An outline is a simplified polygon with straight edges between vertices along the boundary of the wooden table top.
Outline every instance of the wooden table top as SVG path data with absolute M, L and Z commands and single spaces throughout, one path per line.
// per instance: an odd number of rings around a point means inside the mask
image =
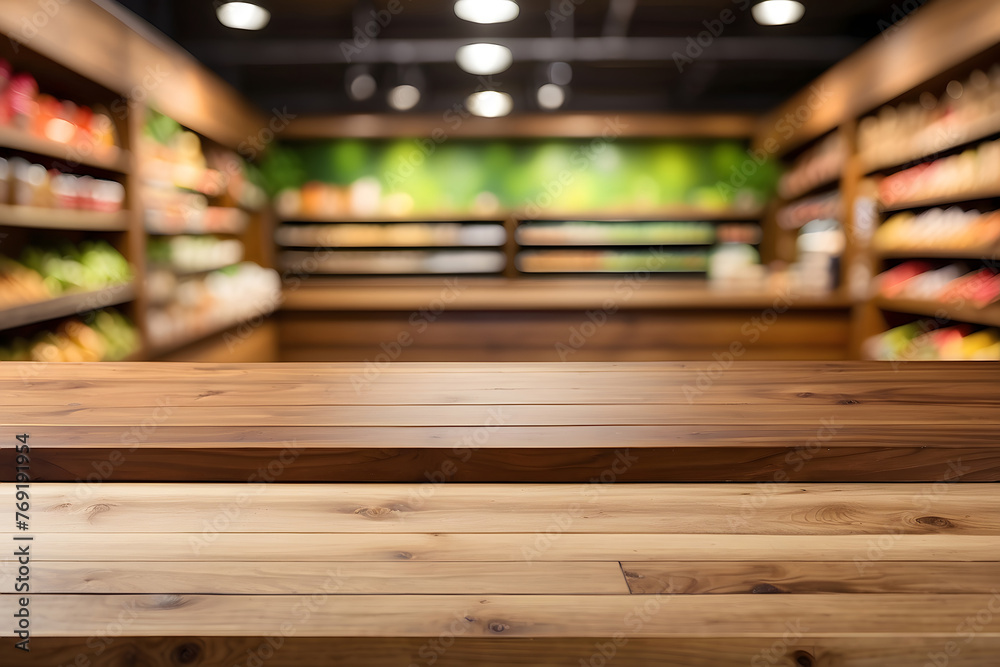
M 515 363 L 157 364 L 0 364 L 4 427 L 31 433 L 40 479 L 70 481 L 93 474 L 93 451 L 104 452 L 111 481 L 240 481 L 285 450 L 294 451 L 294 460 L 282 469 L 283 481 L 423 481 L 429 473 L 453 481 L 586 481 L 622 457 L 629 462 L 622 481 L 934 481 L 942 479 L 1000 480 L 997 446 L 1000 421 L 1000 365 L 986 363 L 730 362 L 724 360 L 694 363 Z M 0 456 L 11 457 L 12 443 L 2 442 Z
M 1000 486 L 940 483 L 999 479 L 1000 366 L 984 364 L 708 363 L 310 365 L 78 364 L 0 367 L 4 410 L 3 475 L 14 470 L 14 434 L 27 433 L 31 448 L 32 648 L 53 664 L 69 664 L 81 654 L 93 665 L 243 664 L 266 648 L 266 664 L 281 667 L 325 665 L 334 653 L 355 665 L 436 667 L 606 664 L 609 645 L 622 666 L 910 667 L 946 649 L 968 618 L 996 609 L 1000 562 Z M 962 666 L 995 667 L 1000 630 L 987 624 L 961 646 Z M 0 585 L 11 591 L 18 565 L 9 557 L 0 563 Z M 11 618 L 18 606 L 13 595 L 0 593 L 0 612 Z M 0 485 L 0 502 L 13 505 L 14 484 Z M 112 642 L 93 639 L 120 623 Z M 267 637 L 281 637 L 282 650 L 268 649 Z

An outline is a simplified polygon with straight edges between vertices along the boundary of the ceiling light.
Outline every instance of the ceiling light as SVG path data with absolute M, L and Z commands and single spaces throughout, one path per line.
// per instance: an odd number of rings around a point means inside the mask
M 454 7 L 454 11 L 458 17 L 467 21 L 483 24 L 501 23 L 511 21 L 519 15 L 519 6 L 512 0 L 457 0 Z
M 225 2 L 217 7 L 217 18 L 224 25 L 231 28 L 247 30 L 260 30 L 268 24 L 270 17 L 270 12 L 262 6 L 248 2 Z
M 752 7 L 752 15 L 757 23 L 763 25 L 782 25 L 794 23 L 800 20 L 804 13 L 804 7 L 801 3 L 794 0 L 766 0 Z
M 481 91 L 469 95 L 466 100 L 466 106 L 471 113 L 477 116 L 492 118 L 497 117 L 504 116 L 510 113 L 513 105 L 511 96 L 506 93 L 495 91 Z
M 420 99 L 421 95 L 419 89 L 411 85 L 405 84 L 397 86 L 390 90 L 388 97 L 389 104 L 395 109 L 401 111 L 406 111 L 411 109 L 416 106 Z
M 507 69 L 512 64 L 512 53 L 508 48 L 501 45 L 488 43 L 477 43 L 460 47 L 456 54 L 456 60 L 460 68 L 469 73 L 479 75 L 488 75 L 497 74 Z
M 562 88 L 555 84 L 549 83 L 541 86 L 537 92 L 537 100 L 540 107 L 550 110 L 560 108 L 565 100 L 565 94 Z

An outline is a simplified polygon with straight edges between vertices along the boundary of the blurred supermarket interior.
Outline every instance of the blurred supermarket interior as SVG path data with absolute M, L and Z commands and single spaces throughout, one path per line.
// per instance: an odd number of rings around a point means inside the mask
M 987 0 L 480 0 L 90 1 L 4 0 L 0 45 L 0 359 L 38 362 L 107 360 L 363 362 L 375 366 L 392 361 L 909 360 L 1000 360 L 1000 4 Z

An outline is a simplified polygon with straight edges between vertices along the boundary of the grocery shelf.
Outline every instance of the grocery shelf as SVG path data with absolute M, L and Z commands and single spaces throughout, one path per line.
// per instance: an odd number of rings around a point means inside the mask
M 1000 249 L 998 245 L 950 249 L 937 247 L 909 248 L 875 250 L 875 254 L 882 258 L 949 259 L 980 259 L 996 257 Z
M 231 267 L 239 263 L 240 262 L 231 262 L 221 263 L 196 269 L 181 269 L 169 264 L 150 263 L 148 266 L 148 272 L 160 270 L 169 272 L 181 277 L 200 275 L 209 273 Z
M 991 136 L 1000 133 L 1000 113 L 994 113 L 970 123 L 959 125 L 954 125 L 947 129 L 958 133 L 953 140 L 925 147 L 903 155 L 889 156 L 861 154 L 859 159 L 866 175 L 893 168 L 907 165 L 936 156 L 943 152 L 974 142 L 978 142 Z
M 889 212 L 918 208 L 938 206 L 983 199 L 996 198 L 1000 197 L 1000 182 L 990 187 L 981 188 L 917 199 L 901 201 L 888 205 L 880 204 L 880 211 Z
M 77 165 L 84 165 L 124 174 L 129 172 L 129 160 L 126 152 L 116 147 L 93 151 L 87 154 L 73 146 L 34 136 L 10 127 L 0 126 L 0 147 L 29 153 L 62 161 L 68 168 Z
M 112 213 L 86 210 L 47 208 L 0 204 L 0 225 L 31 228 L 91 231 L 125 231 L 128 227 L 128 211 L 120 211 Z
M 340 223 L 371 224 L 416 223 L 462 222 L 479 223 L 503 223 L 510 217 L 503 214 L 488 216 L 483 216 L 472 214 L 445 213 L 438 215 L 414 216 L 396 216 L 382 215 L 378 216 L 326 215 L 312 215 L 304 214 L 284 217 L 280 219 L 280 223 L 319 223 L 336 224 Z
M 705 279 L 666 278 L 644 280 L 602 275 L 565 277 L 531 276 L 511 279 L 492 277 L 408 278 L 402 279 L 360 277 L 356 278 L 311 278 L 294 288 L 285 288 L 281 310 L 293 311 L 409 311 L 424 308 L 437 299 L 448 298 L 447 310 L 572 310 L 601 309 L 612 303 L 619 309 L 689 309 L 693 310 L 744 309 L 760 311 L 773 307 L 822 310 L 848 309 L 852 302 L 843 294 L 811 295 L 772 291 L 727 291 L 712 289 Z
M 215 335 L 220 334 L 230 329 L 238 326 L 256 317 L 265 317 L 274 313 L 274 303 L 270 304 L 261 304 L 250 312 L 238 317 L 216 322 L 207 323 L 190 331 L 185 335 L 166 342 L 156 343 L 151 342 L 144 351 L 146 359 L 153 359 L 188 346 Z
M 722 221 L 759 221 L 764 212 L 762 208 L 707 208 L 688 206 L 673 206 L 662 209 L 612 212 L 606 211 L 547 211 L 543 214 L 535 216 L 526 215 L 525 212 L 513 212 L 512 217 L 520 221 L 529 222 L 551 222 L 574 221 L 600 222 L 683 221 L 705 222 Z
M 931 300 L 925 300 L 898 298 L 888 298 L 879 296 L 874 300 L 880 308 L 896 312 L 907 313 L 989 326 L 1000 326 L 1000 304 L 991 304 L 983 308 L 979 308 L 966 304 L 957 304 Z
M 786 202 L 791 203 L 809 196 L 816 195 L 825 194 L 823 191 L 829 188 L 831 191 L 837 189 L 830 186 L 838 186 L 841 178 L 841 172 L 839 169 L 837 172 L 814 183 L 806 187 L 787 195 L 782 195 L 782 199 Z
M 77 315 L 93 310 L 128 302 L 134 299 L 135 289 L 131 282 L 94 291 L 68 294 L 44 301 L 17 306 L 0 311 L 0 329 L 10 329 L 39 322 Z

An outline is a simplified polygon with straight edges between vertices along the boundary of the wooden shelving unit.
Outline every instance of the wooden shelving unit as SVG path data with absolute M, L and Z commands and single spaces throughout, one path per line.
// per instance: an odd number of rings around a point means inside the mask
M 954 303 L 926 300 L 896 298 L 876 297 L 875 301 L 879 307 L 888 310 L 903 313 L 910 313 L 935 318 L 988 326 L 1000 327 L 1000 304 L 992 304 L 982 308 L 977 308 L 966 303 Z
M 986 188 L 972 189 L 941 195 L 895 202 L 889 205 L 880 205 L 882 212 L 893 212 L 911 209 L 940 206 L 986 199 L 1000 198 L 1000 183 L 995 186 Z
M 36 323 L 78 315 L 94 310 L 126 303 L 134 299 L 136 290 L 134 284 L 124 284 L 106 287 L 100 290 L 62 295 L 46 301 L 21 305 L 0 311 L 0 325 L 4 329 L 11 329 Z
M 67 230 L 95 232 L 123 232 L 129 228 L 129 211 L 121 211 L 112 213 L 84 210 L 29 207 L 5 204 L 0 204 L 0 225 L 12 226 L 36 229 Z
M 11 150 L 29 153 L 42 157 L 52 158 L 69 166 L 80 165 L 97 168 L 126 175 L 130 169 L 130 159 L 127 152 L 117 147 L 90 149 L 86 147 L 79 148 L 32 135 L 11 127 L 0 126 L 0 146 Z
M 95 3 L 74 3 L 46 16 L 46 26 L 26 44 L 22 38 L 21 18 L 35 15 L 39 7 L 21 0 L 14 0 L 0 15 L 0 34 L 10 36 L 9 47 L 0 47 L 0 56 L 11 62 L 15 70 L 36 74 L 42 93 L 55 89 L 61 98 L 103 109 L 111 116 L 119 146 L 107 149 L 68 145 L 33 136 L 11 126 L 0 126 L 0 156 L 20 156 L 66 173 L 83 174 L 120 181 L 125 187 L 125 210 L 114 213 L 85 210 L 31 208 L 0 203 L 0 227 L 7 228 L 3 254 L 16 258 L 25 244 L 51 241 L 77 244 L 98 238 L 114 246 L 130 264 L 135 278 L 131 284 L 85 293 L 67 294 L 47 301 L 10 308 L 0 314 L 3 328 L 13 336 L 33 337 L 60 328 L 67 318 L 79 317 L 85 322 L 90 311 L 116 305 L 136 326 L 141 338 L 146 337 L 147 282 L 145 212 L 138 148 L 146 106 L 156 108 L 217 143 L 232 150 L 267 124 L 266 119 L 225 84 L 177 46 L 142 31 L 124 15 Z M 257 222 L 251 229 L 226 229 L 247 237 L 248 251 L 270 266 L 270 251 L 262 239 L 270 234 Z M 239 356 L 238 361 L 261 361 L 275 359 L 273 330 L 268 335 L 270 350 L 257 345 L 252 356 Z M 154 350 L 138 349 L 129 360 L 150 359 L 149 352 L 162 353 L 170 351 L 162 347 Z M 225 347 L 202 359 L 225 360 Z M 152 71 L 158 76 L 155 85 L 149 82 Z M 142 91 L 142 101 L 135 99 L 136 91 Z
M 1000 134 L 1000 111 L 988 111 L 961 126 L 956 122 L 957 114 L 921 111 L 928 123 L 924 130 L 907 130 L 914 145 L 908 150 L 895 151 L 868 149 L 862 142 L 861 133 L 877 142 L 879 122 L 872 119 L 884 105 L 917 104 L 920 94 L 926 92 L 943 104 L 960 103 L 944 93 L 950 79 L 966 80 L 974 69 L 988 70 L 1000 52 L 1000 6 L 988 0 L 965 0 L 953 3 L 930 3 L 886 40 L 874 40 L 823 75 L 810 87 L 767 116 L 753 143 L 759 148 L 769 146 L 778 156 L 798 151 L 834 131 L 846 132 L 850 154 L 841 174 L 841 188 L 849 241 L 844 274 L 853 281 L 852 355 L 861 356 L 862 342 L 909 318 L 929 318 L 931 328 L 957 322 L 989 327 L 1000 326 L 1000 306 L 981 308 L 960 304 L 911 299 L 891 299 L 873 294 L 868 283 L 895 261 L 908 259 L 959 260 L 984 266 L 996 259 L 999 248 L 994 244 L 962 248 L 939 246 L 880 248 L 871 243 L 875 230 L 891 213 L 977 203 L 976 208 L 984 212 L 1000 208 L 1000 184 L 942 193 L 929 189 L 922 196 L 883 205 L 876 201 L 876 179 L 919 163 L 949 156 Z M 778 131 L 780 119 L 802 107 L 816 90 L 824 90 L 840 103 L 817 110 L 788 137 Z M 906 63 L 892 70 L 891 76 L 872 78 L 871 72 L 887 63 Z M 856 217 L 868 207 L 874 220 Z M 965 106 L 973 116 L 979 107 Z

